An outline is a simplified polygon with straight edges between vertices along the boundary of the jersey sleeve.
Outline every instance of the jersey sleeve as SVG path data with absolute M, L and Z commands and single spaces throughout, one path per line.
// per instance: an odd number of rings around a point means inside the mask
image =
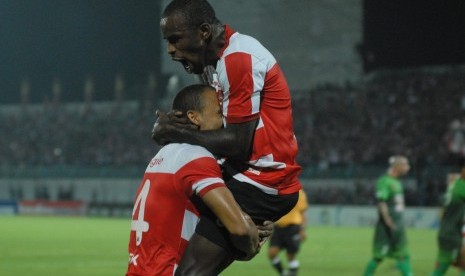
M 465 183 L 464 181 L 459 179 L 460 180 L 456 180 L 455 186 L 457 187 L 457 197 L 458 197 L 463 201 L 465 201 Z
M 176 182 L 179 188 L 183 192 L 189 197 L 194 193 L 201 197 L 211 190 L 220 187 L 225 187 L 225 186 L 219 166 L 215 158 L 209 157 L 202 157 L 192 161 L 187 164 L 176 173 Z
M 378 181 L 376 185 L 376 199 L 380 201 L 385 201 L 389 199 L 390 194 L 389 183 L 386 181 L 381 179 L 381 180 Z
M 256 58 L 247 53 L 239 52 L 228 54 L 225 58 L 225 63 L 229 85 L 229 95 L 227 107 L 226 122 L 229 123 L 241 123 L 250 121 L 259 118 L 261 92 L 263 88 L 266 74 L 266 66 Z

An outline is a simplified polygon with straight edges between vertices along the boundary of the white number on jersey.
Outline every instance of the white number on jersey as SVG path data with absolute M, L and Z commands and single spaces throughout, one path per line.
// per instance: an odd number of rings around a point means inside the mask
M 133 219 L 131 225 L 131 231 L 136 231 L 136 246 L 140 245 L 142 241 L 142 233 L 149 231 L 149 226 L 148 222 L 144 221 L 145 206 L 150 187 L 150 181 L 148 178 L 145 182 L 143 187 L 136 200 L 132 214 Z M 134 219 L 135 211 L 139 205 L 139 211 L 137 215 L 137 220 Z

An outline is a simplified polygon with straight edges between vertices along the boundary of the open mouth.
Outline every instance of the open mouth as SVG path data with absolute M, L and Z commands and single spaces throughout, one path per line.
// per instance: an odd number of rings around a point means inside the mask
M 187 60 L 180 58 L 172 58 L 173 61 L 176 61 L 181 63 L 184 68 L 188 73 L 192 73 L 192 69 L 193 70 L 192 66 Z

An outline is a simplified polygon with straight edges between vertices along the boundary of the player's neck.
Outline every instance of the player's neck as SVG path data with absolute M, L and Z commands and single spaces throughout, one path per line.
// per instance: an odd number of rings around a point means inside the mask
M 206 65 L 211 65 L 216 67 L 217 62 L 219 58 L 219 55 L 226 43 L 225 32 L 225 26 L 221 24 L 217 24 L 213 26 L 212 38 L 209 48 L 206 50 L 209 52 L 207 56 L 208 60 Z
M 390 168 L 389 168 L 387 172 L 388 176 L 395 178 L 398 178 L 399 176 L 399 175 L 394 169 Z

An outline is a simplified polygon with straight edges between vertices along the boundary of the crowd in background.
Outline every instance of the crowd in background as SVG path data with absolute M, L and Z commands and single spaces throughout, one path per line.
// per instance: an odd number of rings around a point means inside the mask
M 307 96 L 293 102 L 295 131 L 300 144 L 300 164 L 324 167 L 340 164 L 385 164 L 390 155 L 402 153 L 408 156 L 412 162 L 445 163 L 452 161 L 450 157 L 454 154 L 449 146 L 451 131 L 449 127 L 453 121 L 456 139 L 461 143 L 461 154 L 465 153 L 465 140 L 463 134 L 465 127 L 463 116 L 465 112 L 465 101 L 462 105 L 462 97 L 465 97 L 465 79 L 463 71 L 427 72 L 412 71 L 401 74 L 389 74 L 377 77 L 358 87 L 348 85 L 344 87 L 326 86 L 313 91 Z
M 311 204 L 322 204 L 345 205 L 372 205 L 376 204 L 375 193 L 375 187 L 376 179 L 367 179 L 363 180 L 348 180 L 346 187 L 333 186 L 307 187 L 306 190 L 308 195 L 308 199 Z M 444 184 L 441 180 L 435 179 L 428 179 L 424 186 L 414 188 L 412 187 L 404 187 L 404 192 L 405 202 L 407 206 L 437 206 L 443 203 Z
M 14 165 L 23 167 L 38 165 L 79 165 L 90 166 L 113 165 L 139 165 L 146 164 L 157 151 L 158 147 L 151 139 L 151 132 L 155 117 L 153 112 L 140 112 L 136 110 L 126 110 L 120 107 L 116 107 L 110 112 L 101 112 L 91 108 L 78 112 L 59 107 L 6 114 L 0 116 L 0 155 L 0 164 Z
M 303 167 L 327 170 L 334 166 L 367 165 L 385 166 L 390 155 L 401 153 L 409 157 L 414 166 L 429 164 L 453 164 L 455 158 L 465 155 L 465 79 L 463 70 L 417 71 L 382 73 L 360 83 L 341 86 L 328 85 L 319 87 L 308 92 L 293 93 L 293 107 L 295 132 L 300 148 L 298 160 Z M 90 107 L 77 112 L 69 110 L 61 104 L 33 110 L 25 108 L 20 112 L 0 113 L 0 164 L 16 166 L 57 165 L 80 165 L 89 166 L 112 165 L 145 165 L 159 148 L 151 139 L 151 131 L 155 118 L 154 112 L 136 108 L 128 109 L 117 105 L 109 112 Z M 361 204 L 370 203 L 373 197 L 372 186 L 358 183 L 355 190 L 347 191 L 330 188 L 320 191 L 313 191 L 312 203 L 354 203 Z M 437 197 L 422 196 L 422 202 L 436 203 Z

